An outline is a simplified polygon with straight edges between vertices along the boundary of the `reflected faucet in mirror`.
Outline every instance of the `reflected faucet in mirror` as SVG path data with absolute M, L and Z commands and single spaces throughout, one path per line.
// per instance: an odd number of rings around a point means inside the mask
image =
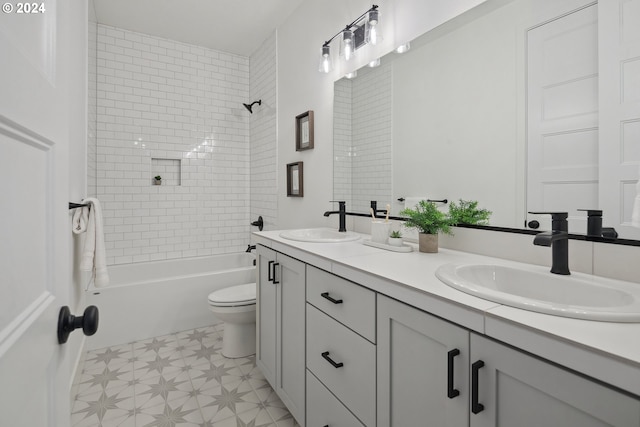
M 542 232 L 536 235 L 533 241 L 534 245 L 547 246 L 551 246 L 552 250 L 552 262 L 551 273 L 563 275 L 570 275 L 568 260 L 568 212 L 530 212 L 528 213 L 537 215 L 542 214 L 550 214 L 552 218 L 552 231 Z
M 324 217 L 328 217 L 333 214 L 339 214 L 339 227 L 338 232 L 346 232 L 346 201 L 331 201 L 339 204 L 339 211 L 328 211 L 324 212 Z

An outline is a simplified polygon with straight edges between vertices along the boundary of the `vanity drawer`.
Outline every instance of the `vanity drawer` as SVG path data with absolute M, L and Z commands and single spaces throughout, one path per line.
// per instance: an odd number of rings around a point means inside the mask
M 306 374 L 307 380 L 307 420 L 306 425 L 310 427 L 336 426 L 345 427 L 365 427 L 362 423 L 332 394 L 326 388 L 314 375 L 307 370 Z
M 375 426 L 376 382 L 376 351 L 374 345 L 362 337 L 309 304 L 307 304 L 307 368 L 357 417 L 366 425 L 371 427 Z
M 375 304 L 376 298 L 374 292 L 347 280 L 311 266 L 307 266 L 307 301 L 316 307 L 366 338 L 370 341 L 375 343 Z

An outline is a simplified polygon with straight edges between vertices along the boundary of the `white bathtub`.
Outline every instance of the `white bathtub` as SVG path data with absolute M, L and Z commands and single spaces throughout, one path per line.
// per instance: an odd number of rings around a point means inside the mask
M 109 267 L 110 285 L 104 288 L 87 288 L 87 305 L 96 305 L 99 310 L 99 328 L 95 335 L 87 338 L 85 347 L 89 350 L 120 344 L 218 323 L 220 322 L 208 308 L 207 295 L 218 289 L 239 284 L 256 282 L 256 270 L 253 262 L 255 258 L 253 254 L 241 253 L 203 257 L 139 263 L 113 266 Z

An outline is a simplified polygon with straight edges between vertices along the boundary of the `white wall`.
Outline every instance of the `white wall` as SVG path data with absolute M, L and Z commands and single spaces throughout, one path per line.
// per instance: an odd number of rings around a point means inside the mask
M 249 58 L 106 26 L 98 25 L 98 198 L 102 201 L 108 264 L 116 264 L 237 252 L 245 249 L 249 241 L 249 114 L 241 103 L 249 101 Z M 161 186 L 152 186 L 152 177 L 163 173 L 166 178 Z

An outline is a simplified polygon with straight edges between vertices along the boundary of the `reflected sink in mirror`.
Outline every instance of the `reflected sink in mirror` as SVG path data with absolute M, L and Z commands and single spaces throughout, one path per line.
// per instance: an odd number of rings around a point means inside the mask
M 632 283 L 603 278 L 577 273 L 567 276 L 562 276 L 549 273 L 546 267 L 532 267 L 515 268 L 496 265 L 469 264 L 465 265 L 446 264 L 437 269 L 436 276 L 444 283 L 456 289 L 483 299 L 522 309 L 559 316 L 590 320 L 614 322 L 640 322 L 640 285 Z
M 280 237 L 290 240 L 318 243 L 337 243 L 354 241 L 360 239 L 360 235 L 349 231 L 343 232 L 339 232 L 335 230 L 327 228 L 313 228 L 309 229 L 303 229 L 287 230 L 280 233 Z

